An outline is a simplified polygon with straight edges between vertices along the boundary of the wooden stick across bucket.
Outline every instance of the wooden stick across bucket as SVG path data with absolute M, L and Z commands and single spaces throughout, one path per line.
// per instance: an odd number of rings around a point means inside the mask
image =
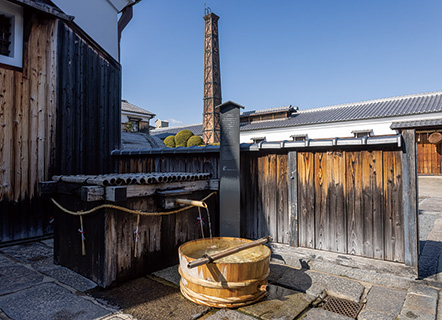
M 258 246 L 259 245 L 265 244 L 272 241 L 272 236 L 267 236 L 262 238 L 255 241 L 246 243 L 235 247 L 231 248 L 225 250 L 212 255 L 212 256 L 207 255 L 207 254 L 193 261 L 189 262 L 187 266 L 189 269 L 213 262 L 214 261 L 246 249 Z

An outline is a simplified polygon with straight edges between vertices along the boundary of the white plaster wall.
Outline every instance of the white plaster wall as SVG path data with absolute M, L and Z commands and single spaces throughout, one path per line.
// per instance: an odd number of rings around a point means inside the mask
M 62 0 L 52 0 L 64 13 L 75 17 L 74 22 L 80 27 L 114 58 L 118 61 L 118 14 L 125 6 L 134 2 L 133 0 Z
M 315 139 L 341 137 L 353 137 L 352 130 L 372 129 L 374 135 L 387 135 L 396 134 L 396 131 L 389 129 L 393 121 L 409 121 L 430 119 L 442 117 L 442 113 L 435 113 L 433 114 L 417 115 L 377 119 L 350 121 L 320 124 L 271 129 L 248 131 L 242 131 L 240 134 L 240 143 L 250 143 L 252 137 L 266 137 L 266 141 L 275 141 L 292 140 L 289 136 L 296 134 L 307 134 L 309 139 Z

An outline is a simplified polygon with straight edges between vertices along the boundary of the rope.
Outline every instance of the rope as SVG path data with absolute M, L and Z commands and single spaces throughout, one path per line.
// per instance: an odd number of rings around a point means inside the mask
M 58 203 L 55 199 L 51 198 L 52 202 L 61 210 L 66 213 L 79 216 L 90 214 L 101 209 L 106 208 L 113 209 L 121 211 L 128 213 L 146 216 L 154 216 L 169 215 L 177 213 L 193 208 L 195 206 L 191 205 L 176 210 L 164 212 L 145 212 L 137 210 L 134 210 L 115 205 L 109 204 L 103 204 L 86 211 L 72 211 L 65 208 Z M 216 194 L 216 190 L 201 200 L 203 202 L 215 194 Z
M 83 223 L 83 218 L 84 217 L 80 216 L 80 229 L 77 230 L 81 233 L 82 247 L 82 255 L 84 256 L 86 255 L 85 246 L 85 233 Z
M 137 215 L 137 224 L 135 232 L 134 231 L 135 237 L 135 242 L 134 255 L 135 259 L 137 257 L 138 247 L 139 230 L 140 216 L 141 215 Z
M 72 215 L 79 216 L 80 220 L 80 229 L 77 230 L 81 233 L 82 247 L 82 255 L 85 256 L 86 255 L 85 244 L 85 233 L 83 223 L 83 215 L 90 214 L 101 209 L 106 208 L 113 209 L 137 215 L 137 226 L 135 232 L 134 257 L 137 257 L 138 253 L 138 246 L 139 230 L 140 216 L 156 216 L 169 215 L 181 212 L 195 207 L 194 205 L 190 205 L 176 210 L 165 212 L 145 212 L 137 210 L 134 210 L 115 205 L 109 204 L 103 204 L 86 211 L 72 211 L 65 208 L 58 203 L 55 199 L 51 198 L 52 202 L 62 211 L 68 214 Z M 205 201 L 212 196 L 216 194 L 216 191 L 211 193 L 207 196 L 202 199 L 201 202 Z M 199 210 L 199 215 L 201 218 L 201 214 Z

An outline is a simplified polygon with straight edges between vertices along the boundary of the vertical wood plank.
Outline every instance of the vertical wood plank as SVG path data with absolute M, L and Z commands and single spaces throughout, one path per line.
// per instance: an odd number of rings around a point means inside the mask
M 347 172 L 347 192 L 348 196 L 347 203 L 347 234 L 348 232 L 347 241 L 347 253 L 354 255 L 362 255 L 363 249 L 363 241 L 362 237 L 363 229 L 363 222 L 361 218 L 362 206 L 361 196 L 362 194 L 362 161 L 360 152 L 354 151 L 356 152 L 346 152 Z
M 419 229 L 419 215 L 417 197 L 418 191 L 416 165 L 416 143 L 415 139 L 416 135 L 414 130 L 404 130 L 402 133 L 403 144 L 402 157 L 402 195 L 404 215 L 404 261 L 407 266 L 415 267 L 416 273 L 418 269 L 419 239 L 418 231 Z
M 384 259 L 384 229 L 383 218 L 384 214 L 383 209 L 383 178 L 382 180 L 383 172 L 383 151 L 372 151 L 371 156 L 372 175 L 371 180 L 372 196 L 373 206 L 372 204 L 373 214 L 373 257 L 379 259 Z
M 403 263 L 405 254 L 404 239 L 404 229 L 403 190 L 402 166 L 401 163 L 401 151 L 394 151 L 394 173 L 395 185 L 393 197 L 394 214 L 394 233 L 395 237 L 394 250 L 394 257 L 393 261 L 399 262 Z
M 331 233 L 334 228 L 334 234 L 335 241 L 332 246 L 332 251 L 337 252 L 346 253 L 347 251 L 346 212 L 345 198 L 346 196 L 346 182 L 345 154 L 342 152 L 334 152 L 330 154 L 332 157 L 332 171 L 333 181 L 328 180 L 329 190 L 330 188 L 334 189 L 334 197 L 328 197 L 328 200 L 333 203 L 334 212 L 330 212 L 329 216 L 331 217 L 330 225 L 334 225 L 333 229 L 329 229 Z M 329 195 L 332 192 L 328 191 Z M 331 170 L 327 171 L 331 173 Z
M 362 205 L 363 209 L 361 213 L 363 221 L 363 232 L 362 236 L 363 240 L 362 252 L 363 256 L 370 257 L 372 258 L 374 256 L 373 247 L 373 201 L 372 176 L 372 153 L 369 151 L 362 151 Z
M 277 163 L 277 159 L 275 154 L 271 154 L 267 156 L 267 164 L 268 164 L 266 176 L 266 211 L 267 225 L 271 236 L 278 241 L 278 225 L 279 219 L 277 215 L 278 214 L 276 197 L 277 193 L 276 191 L 277 187 L 276 180 L 277 173 L 276 169 Z
M 288 168 L 287 155 L 277 155 L 276 185 L 276 190 L 277 212 L 278 221 L 277 226 L 278 242 L 280 243 L 289 244 L 288 229 L 289 225 L 288 212 Z
M 327 198 L 328 194 L 328 183 L 327 178 L 331 178 L 327 171 L 328 167 L 328 156 L 327 152 L 316 152 L 314 155 L 314 187 L 315 192 L 314 231 L 310 231 L 315 238 L 315 248 L 322 250 L 331 250 L 335 235 L 333 231 L 329 232 L 334 226 L 330 225 L 329 209 L 326 207 L 330 204 Z
M 314 232 L 315 224 L 315 191 L 314 184 L 312 182 L 314 178 L 314 154 L 309 152 L 298 152 L 298 179 L 299 219 L 299 246 L 314 248 L 315 246 Z
M 289 182 L 288 180 L 288 193 L 289 227 L 289 242 L 290 246 L 297 247 L 299 246 L 298 237 L 298 192 L 297 188 L 298 184 L 297 151 L 292 151 L 288 153 Z

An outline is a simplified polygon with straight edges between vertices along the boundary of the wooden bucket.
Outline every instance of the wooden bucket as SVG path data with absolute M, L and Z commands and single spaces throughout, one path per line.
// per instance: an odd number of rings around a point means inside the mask
M 221 237 L 211 239 L 201 239 L 188 242 L 179 247 L 179 257 L 180 261 L 179 272 L 181 276 L 180 287 L 181 293 L 188 299 L 196 303 L 213 307 L 222 308 L 235 308 L 253 303 L 266 296 L 267 280 L 269 273 L 270 249 L 263 245 L 247 249 L 208 264 L 189 269 L 187 266 L 189 262 L 201 257 L 204 253 L 205 249 L 210 248 L 208 253 L 210 256 L 210 250 L 215 250 L 219 251 L 240 245 L 252 241 L 246 239 Z M 214 245 L 218 249 L 213 249 Z

